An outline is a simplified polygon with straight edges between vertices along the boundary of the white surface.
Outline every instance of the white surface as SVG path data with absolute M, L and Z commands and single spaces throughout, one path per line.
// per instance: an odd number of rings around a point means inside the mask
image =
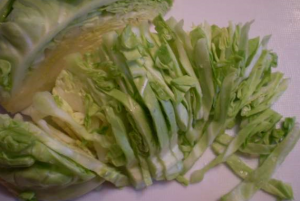
M 274 107 L 279 112 L 285 116 L 296 116 L 300 121 L 300 109 L 299 105 L 300 93 L 300 55 L 300 0 L 235 0 L 177 0 L 168 16 L 174 16 L 177 20 L 185 19 L 185 28 L 189 30 L 193 23 L 198 24 L 204 21 L 221 26 L 226 26 L 230 20 L 235 23 L 248 21 L 255 19 L 250 35 L 253 36 L 263 36 L 271 33 L 273 36 L 269 46 L 279 55 L 279 66 L 278 70 L 284 72 L 286 76 L 291 78 L 290 86 L 286 92 Z M 216 201 L 224 194 L 230 191 L 240 181 L 224 166 L 219 166 L 208 173 L 203 182 L 186 188 L 174 182 L 160 183 L 156 183 L 151 187 L 142 191 L 136 191 L 130 188 L 119 190 L 106 185 L 100 192 L 93 192 L 75 201 L 154 201 L 180 201 L 184 200 L 189 201 Z M 277 171 L 274 177 L 292 184 L 295 196 L 295 200 L 300 200 L 300 142 Z M 274 198 L 260 191 L 251 199 L 254 201 L 274 201 Z M 211 159 L 212 153 L 207 153 L 195 166 L 197 168 L 201 167 Z M 7 201 L 16 200 L 0 192 L 0 201 Z

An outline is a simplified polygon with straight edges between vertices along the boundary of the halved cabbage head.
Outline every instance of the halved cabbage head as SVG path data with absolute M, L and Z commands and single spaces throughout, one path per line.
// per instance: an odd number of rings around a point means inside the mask
M 75 52 L 84 52 L 91 50 L 101 42 L 101 34 L 124 27 L 127 24 L 135 24 L 145 20 L 150 20 L 160 13 L 165 13 L 172 4 L 172 0 L 83 0 L 79 1 L 57 0 L 46 1 L 44 0 L 22 0 L 20 1 L 3 1 L 0 5 L 0 22 L 3 21 L 0 25 L 0 93 L 1 103 L 7 111 L 14 113 L 20 111 L 30 105 L 33 96 L 36 92 L 41 91 L 50 90 L 53 85 L 56 78 L 65 65 L 63 59 L 65 55 Z

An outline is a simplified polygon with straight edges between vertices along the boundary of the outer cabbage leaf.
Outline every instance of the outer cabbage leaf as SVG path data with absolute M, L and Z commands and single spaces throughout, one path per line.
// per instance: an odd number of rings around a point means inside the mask
M 72 199 L 90 191 L 102 184 L 104 180 L 95 173 L 78 163 L 78 159 L 86 156 L 78 153 L 77 150 L 70 148 L 65 144 L 59 142 L 52 139 L 45 133 L 32 124 L 12 119 L 6 115 L 0 115 L 1 140 L 0 147 L 1 152 L 0 161 L 0 177 L 7 186 L 21 197 L 26 193 L 30 192 L 39 199 L 48 200 L 57 200 Z M 59 194 L 51 195 L 48 191 L 56 190 Z M 77 192 L 70 191 L 71 188 L 78 188 Z M 58 151 L 58 146 L 61 149 Z

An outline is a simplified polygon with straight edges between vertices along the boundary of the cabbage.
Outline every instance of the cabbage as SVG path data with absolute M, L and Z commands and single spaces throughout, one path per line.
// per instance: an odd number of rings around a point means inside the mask
M 200 182 L 208 171 L 224 162 L 243 180 L 235 189 L 223 196 L 222 200 L 248 200 L 261 189 L 281 199 L 293 199 L 293 191 L 290 185 L 271 177 L 299 139 L 299 127 L 294 118 L 282 120 L 282 116 L 270 108 L 288 87 L 288 81 L 281 72 L 272 72 L 277 65 L 277 55 L 266 47 L 271 36 L 249 38 L 250 22 L 221 28 L 207 23 L 196 26 L 189 32 L 183 31 L 183 21 L 178 22 L 173 18 L 165 20 L 160 14 L 152 20 L 156 32 L 150 31 L 150 22 L 139 22 L 164 12 L 172 5 L 170 1 L 148 0 L 136 1 L 122 0 L 114 2 L 89 0 L 79 2 L 59 1 L 44 2 L 36 0 L 35 4 L 28 0 L 24 0 L 2 5 L 4 21 L 0 26 L 0 46 L 8 50 L 0 54 L 0 82 L 4 106 L 12 112 L 21 110 L 32 122 L 25 122 L 17 116 L 18 121 L 2 115 L 3 126 L 0 134 L 1 140 L 0 147 L 1 181 L 23 199 L 31 200 L 35 197 L 52 200 L 76 197 L 98 186 L 105 180 L 119 187 L 131 185 L 138 189 L 145 188 L 160 180 L 176 180 L 184 185 Z M 202 168 L 193 172 L 189 180 L 184 175 L 211 145 L 217 157 Z M 237 153 L 253 156 L 259 161 L 258 169 L 252 169 L 238 157 Z M 36 23 L 37 30 L 25 29 L 29 24 L 26 20 L 32 17 L 32 24 Z M 235 136 L 228 136 L 223 132 L 234 127 L 238 130 Z M 53 189 L 57 191 L 57 195 L 51 195 L 48 190 Z M 50 15 L 46 10 L 54 10 L 57 15 Z M 34 176 L 33 172 L 39 172 L 41 177 Z M 5 35 L 14 33 L 10 40 Z M 45 179 L 44 174 L 51 174 Z
M 182 28 L 183 24 L 172 18 L 165 22 L 160 15 L 153 20 L 157 33 L 149 32 L 149 24 L 144 23 L 137 27 L 128 25 L 121 31 L 112 31 L 103 35 L 103 43 L 94 50 L 84 54 L 74 53 L 65 58 L 67 66 L 60 74 L 51 93 L 47 92 L 39 93 L 34 96 L 32 105 L 23 112 L 36 121 L 43 121 L 57 125 L 72 138 L 79 139 L 85 148 L 96 155 L 101 162 L 120 168 L 124 168 L 133 186 L 143 188 L 152 184 L 152 180 L 176 180 L 186 186 L 189 182 L 183 175 L 211 144 L 219 155 L 203 168 L 192 173 L 190 183 L 200 182 L 207 171 L 219 164 L 225 162 L 241 177 L 246 180 L 253 170 L 233 155 L 238 151 L 248 154 L 259 156 L 262 166 L 268 155 L 272 155 L 294 126 L 289 120 L 281 130 L 276 128 L 282 117 L 270 108 L 286 88 L 288 80 L 283 78 L 283 74 L 278 72 L 271 73 L 271 69 L 277 63 L 275 54 L 266 48 L 267 37 L 260 41 L 256 38 L 248 40 L 249 23 L 243 26 L 237 24 L 235 33 L 232 26 L 223 29 L 205 24 L 197 27 L 189 33 L 184 32 Z M 292 198 L 293 192 L 290 186 L 278 180 L 268 178 L 260 188 L 280 198 Z M 223 135 L 224 130 L 235 125 L 237 118 L 241 119 L 239 133 L 233 138 Z
M 264 187 L 267 188 L 270 182 L 275 183 L 270 180 L 272 176 L 278 167 L 285 159 L 285 158 L 294 147 L 299 139 L 300 135 L 299 124 L 296 124 L 293 129 L 288 132 L 284 140 L 282 140 L 274 150 L 263 162 L 260 167 L 253 171 L 249 173 L 246 179 L 239 184 L 230 192 L 222 197 L 222 200 L 227 201 L 225 200 L 232 201 L 249 200 L 260 188 Z M 286 189 L 290 191 L 289 187 Z
M 63 61 L 64 56 L 73 52 L 84 52 L 92 49 L 97 44 L 101 43 L 101 35 L 106 32 L 122 28 L 128 23 L 135 24 L 141 21 L 150 19 L 154 17 L 159 13 L 165 13 L 171 5 L 172 1 L 144 0 L 140 1 L 118 0 L 88 0 L 80 1 L 55 0 L 51 1 L 39 0 L 15 0 L 11 6 L 11 1 L 1 1 L 0 8 L 1 21 L 5 21 L 0 24 L 0 63 L 1 75 L 0 86 L 1 104 L 10 112 L 15 113 L 29 106 L 35 93 L 39 91 L 50 90 L 53 85 L 56 78 L 65 64 Z M 22 104 L 18 101 L 22 99 Z
M 75 198 L 88 192 L 96 188 L 104 182 L 103 178 L 108 180 L 119 186 L 127 185 L 127 177 L 115 170 L 103 164 L 92 156 L 84 151 L 79 147 L 62 141 L 50 135 L 29 122 L 17 119 L 12 119 L 7 115 L 0 115 L 0 136 L 1 140 L 0 147 L 1 152 L 0 157 L 0 177 L 9 188 L 17 193 L 22 199 L 26 195 L 36 196 L 38 199 L 49 200 L 62 200 Z M 70 190 L 74 188 L 78 191 Z M 57 192 L 53 195 L 53 190 Z
M 191 41 L 199 41 L 204 39 L 213 37 L 211 43 L 207 42 L 209 48 L 210 46 L 210 59 L 213 64 L 214 80 L 214 86 L 216 93 L 211 113 L 213 114 L 211 119 L 207 123 L 207 128 L 195 145 L 184 162 L 184 172 L 187 172 L 197 160 L 213 142 L 217 136 L 223 133 L 225 129 L 234 127 L 239 115 L 244 116 L 253 116 L 268 109 L 277 100 L 287 87 L 288 79 L 284 79 L 281 73 L 271 73 L 272 68 L 276 67 L 277 63 L 277 56 L 271 51 L 267 49 L 267 44 L 269 36 L 265 37 L 259 42 L 259 38 L 249 39 L 248 34 L 251 23 L 247 23 L 244 25 L 231 25 L 226 28 L 220 28 L 216 26 L 211 26 L 208 32 L 205 24 L 194 29 L 190 35 Z
M 274 179 L 270 179 L 269 181 L 264 183 L 261 188 L 261 189 L 270 194 L 274 195 L 279 198 L 285 200 L 292 200 L 293 198 L 293 191 L 292 187 L 288 184 L 278 180 Z M 237 154 L 233 154 L 227 159 L 226 163 L 235 174 L 240 177 L 244 179 L 246 179 L 249 174 L 254 170 L 242 161 Z M 228 145 L 232 139 L 232 137 L 228 135 L 224 134 L 223 134 L 213 143 L 212 147 L 214 151 L 218 154 L 222 153 L 224 149 L 225 148 L 223 147 Z M 249 143 L 248 143 L 246 147 L 247 148 L 253 147 L 254 144 L 256 147 L 265 147 L 269 145 Z M 252 149 L 257 155 L 258 151 L 261 154 L 267 154 L 266 152 L 261 149 Z M 272 145 L 273 150 L 275 147 L 275 145 Z M 272 152 L 268 152 L 269 155 Z

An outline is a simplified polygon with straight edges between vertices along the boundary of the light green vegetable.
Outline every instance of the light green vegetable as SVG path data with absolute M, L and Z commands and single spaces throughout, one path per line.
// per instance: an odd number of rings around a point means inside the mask
M 124 118 L 120 119 L 120 123 L 124 124 L 130 127 L 129 130 L 137 130 L 137 134 L 136 132 L 129 131 L 127 135 L 128 135 L 129 141 L 134 141 L 131 143 L 143 143 L 134 145 L 133 149 L 137 148 L 136 152 L 141 152 L 135 154 L 142 154 L 143 156 L 147 156 L 150 148 L 151 153 L 150 154 L 149 162 L 153 164 L 153 171 L 161 172 L 162 168 L 160 164 L 156 160 L 155 153 L 156 147 L 154 144 L 152 135 L 144 113 L 141 107 L 129 95 L 122 92 L 117 89 L 112 89 L 109 91 L 102 91 L 99 87 L 103 86 L 100 82 L 96 83 L 96 78 L 94 79 L 94 83 L 90 82 L 86 82 L 86 77 L 89 77 L 93 71 L 100 74 L 102 72 L 95 69 L 89 69 L 82 66 L 77 66 L 81 63 L 76 63 L 72 67 L 71 72 L 80 79 L 82 78 L 81 83 L 85 85 L 85 90 L 90 92 L 97 102 L 101 105 L 111 104 L 114 99 L 118 101 L 122 104 L 132 117 L 133 121 L 128 122 L 127 117 L 124 110 L 119 111 L 118 115 L 124 116 Z M 139 135 L 140 132 L 144 136 L 139 140 L 137 139 L 133 140 L 137 137 L 132 137 L 134 139 L 129 139 L 131 134 Z M 143 166 L 144 172 L 148 169 Z M 115 68 L 112 64 L 110 68 Z M 129 125 L 133 123 L 133 128 Z M 70 60 L 76 61 L 76 58 Z M 149 178 L 144 178 L 145 180 L 149 180 Z M 147 182 L 149 186 L 152 183 Z M 139 159 L 143 161 L 142 157 Z M 133 122 L 137 122 L 135 125 Z M 107 103 L 104 101 L 107 100 Z M 117 142 L 120 144 L 121 142 Z M 117 87 L 117 85 L 114 86 Z
M 207 171 L 220 163 L 230 161 L 234 153 L 238 151 L 261 157 L 261 163 L 274 151 L 285 136 L 285 131 L 273 128 L 282 116 L 269 109 L 287 87 L 287 81 L 281 73 L 271 73 L 271 68 L 276 66 L 276 55 L 266 48 L 267 39 L 248 39 L 248 32 L 251 23 L 223 28 L 206 24 L 197 27 L 189 34 L 185 34 L 182 28 L 182 23 L 172 19 L 165 21 L 159 15 L 154 21 L 157 33 L 150 33 L 148 24 L 142 24 L 139 28 L 128 26 L 120 32 L 110 32 L 104 35 L 104 43 L 96 50 L 83 55 L 75 54 L 68 57 L 68 68 L 60 75 L 66 75 L 58 79 L 52 94 L 61 112 L 68 114 L 68 118 L 55 114 L 50 115 L 58 125 L 57 119 L 66 123 L 73 132 L 64 131 L 71 135 L 87 142 L 85 146 L 93 153 L 96 149 L 99 160 L 117 167 L 125 167 L 134 187 L 141 188 L 152 184 L 152 180 L 175 179 L 185 185 L 189 184 L 182 174 L 190 169 L 194 163 L 216 139 L 229 127 L 233 127 L 238 116 L 242 118 L 240 130 L 234 139 L 221 139 L 230 142 L 225 150 L 204 168 L 193 173 L 191 177 L 191 183 L 199 182 Z M 275 180 L 263 188 L 279 197 L 292 196 L 291 189 L 279 181 Z M 245 169 L 248 175 L 250 170 L 243 166 L 234 169 Z M 79 128 L 85 130 L 78 135 Z M 92 138 L 97 135 L 101 133 L 101 137 Z M 130 166 L 131 160 L 135 167 Z M 40 111 L 46 110 L 43 106 Z
M 170 143 L 172 138 L 169 138 L 167 124 L 162 111 L 158 100 L 156 97 L 156 95 L 152 89 L 151 84 L 149 84 L 149 79 L 146 77 L 147 73 L 146 69 L 144 67 L 144 61 L 145 55 L 143 55 L 138 51 L 142 51 L 140 46 L 138 50 L 138 45 L 141 44 L 137 36 L 133 32 L 130 27 L 126 27 L 122 33 L 119 37 L 121 40 L 121 44 L 115 44 L 115 46 L 121 48 L 117 50 L 127 59 L 127 67 L 130 74 L 127 79 L 132 79 L 134 84 L 133 88 L 135 88 L 140 97 L 139 98 L 142 103 L 147 107 L 148 111 L 151 115 L 157 137 L 160 150 L 159 155 L 160 158 L 163 163 L 165 170 L 165 175 L 168 180 L 174 179 L 179 173 L 182 170 L 180 169 L 172 171 L 168 170 L 180 161 L 181 163 L 182 154 L 177 157 L 173 151 Z M 133 56 L 131 55 L 135 52 Z
M 292 187 L 288 184 L 278 180 L 274 179 L 270 179 L 268 183 L 267 183 L 262 186 L 262 190 L 263 190 L 284 200 L 289 200 L 293 199 L 293 192 Z M 251 168 L 246 164 L 235 154 L 232 154 L 226 161 L 226 163 L 234 173 L 243 179 L 246 179 L 249 174 L 254 170 Z M 224 146 L 228 145 L 228 142 L 223 140 L 224 139 L 216 139 L 221 142 L 214 142 L 212 146 L 213 150 L 218 154 L 224 153 L 223 152 L 225 147 Z M 219 137 L 224 136 L 228 137 L 228 138 L 232 139 L 231 137 L 224 134 Z
M 267 158 L 260 167 L 253 171 L 246 177 L 244 181 L 240 183 L 237 187 L 229 193 L 223 196 L 222 199 L 223 200 L 237 201 L 248 200 L 261 188 L 266 185 L 267 185 L 272 176 L 278 167 L 285 159 L 288 154 L 293 148 L 296 144 L 299 139 L 300 135 L 300 130 L 299 125 L 295 125 L 295 127 L 290 131 L 286 137 L 274 150 Z
M 16 120 L 12 120 L 8 115 L 0 115 L 0 136 L 1 140 L 0 147 L 1 152 L 0 159 L 1 169 L 0 174 L 0 178 L 16 188 L 14 190 L 20 193 L 31 190 L 38 199 L 53 200 L 71 199 L 77 197 L 90 191 L 102 184 L 103 180 L 94 171 L 97 165 L 92 163 L 94 159 L 71 148 L 66 144 L 60 142 L 52 138 L 47 134 L 32 124 Z M 49 189 L 57 190 L 58 194 L 52 195 L 49 193 Z M 72 192 L 67 189 L 74 188 L 78 188 L 78 192 Z M 103 176 L 103 173 L 98 172 Z
M 270 107 L 273 103 L 282 93 L 286 88 L 287 84 L 287 80 L 282 79 L 281 75 L 276 73 L 270 74 L 272 67 L 276 66 L 276 56 L 270 51 L 266 49 L 267 37 L 260 42 L 258 49 L 253 50 L 252 46 L 247 46 L 254 41 L 248 39 L 248 32 L 251 23 L 247 23 L 243 26 L 237 25 L 236 27 L 230 26 L 226 29 L 221 29 L 213 25 L 211 29 L 213 37 L 211 44 L 213 59 L 216 63 L 213 69 L 215 77 L 214 77 L 218 92 L 215 98 L 213 114 L 213 120 L 210 121 L 205 132 L 184 162 L 184 173 L 188 171 L 196 161 L 212 143 L 217 136 L 223 133 L 226 128 L 234 126 L 236 117 L 241 111 L 241 115 L 251 114 L 255 114 L 263 111 Z M 255 51 L 255 56 L 248 57 L 248 51 Z M 206 33 L 198 31 L 193 33 L 195 36 L 205 34 Z M 256 101 L 250 101 L 252 104 L 247 103 L 252 97 Z M 226 42 L 224 48 L 224 37 L 226 37 Z M 268 89 L 267 91 L 259 90 L 263 88 Z M 221 48 L 219 51 L 215 50 L 216 47 Z M 209 38 L 208 36 L 203 38 Z
M 54 150 L 59 154 L 63 155 L 66 157 L 70 158 L 85 168 L 90 170 L 94 172 L 100 176 L 117 185 L 118 186 L 123 186 L 128 184 L 128 180 L 127 177 L 116 170 L 104 164 L 92 157 L 88 154 L 77 149 L 72 149 L 65 145 L 60 143 L 59 141 L 52 137 L 52 138 L 46 133 L 32 124 L 20 122 L 20 126 L 24 125 L 25 129 L 33 135 L 37 137 L 40 141 L 53 150 Z M 11 120 L 6 116 L 4 116 L 4 125 L 8 124 Z M 39 156 L 43 158 L 42 154 Z
M 203 168 L 200 170 L 195 171 L 191 176 L 191 182 L 194 183 L 200 182 L 203 178 L 205 173 L 212 168 L 217 165 L 221 163 L 226 161 L 228 157 L 229 157 L 238 150 L 241 145 L 246 142 L 246 139 L 250 136 L 255 134 L 256 133 L 260 133 L 269 131 L 280 119 L 282 117 L 277 113 L 271 110 L 267 110 L 262 113 L 257 115 L 254 120 L 243 126 L 236 136 L 230 143 L 226 148 L 225 151 L 218 156 Z
M 107 105 L 103 112 L 106 116 L 99 117 L 107 122 L 102 125 L 94 125 L 96 130 L 94 131 L 88 132 L 85 127 L 76 121 L 74 113 L 68 114 L 65 107 L 60 108 L 54 100 L 50 93 L 44 93 L 42 94 L 38 94 L 34 97 L 33 104 L 25 113 L 36 120 L 38 115 L 41 119 L 49 116 L 56 118 L 56 122 L 62 123 L 62 129 L 68 128 L 64 130 L 70 135 L 81 140 L 82 141 L 81 146 L 88 148 L 92 151 L 96 151 L 98 159 L 105 163 L 110 162 L 116 167 L 125 166 L 128 168 L 129 175 L 137 188 L 141 188 L 145 185 L 142 181 L 143 179 L 140 172 L 139 175 L 139 166 L 132 149 L 129 143 L 127 131 L 121 119 L 116 115 L 114 109 Z M 68 76 L 61 79 L 67 79 L 70 85 L 75 83 L 70 83 L 73 80 L 68 80 Z M 94 121 L 99 121 L 98 123 L 102 124 L 100 119 L 94 119 Z M 68 91 L 65 91 L 64 98 L 68 95 Z M 59 91 L 63 88 L 55 88 Z M 60 101 L 65 101 L 61 97 Z M 77 98 L 75 101 L 81 100 Z M 65 106 L 69 103 L 65 102 Z M 72 107 L 67 109 L 72 110 Z M 67 75 L 65 71 L 63 74 Z M 61 95 L 64 92 L 60 92 Z M 50 107 L 52 109 L 46 109 Z M 84 114 L 80 115 L 84 117 Z
M 149 185 L 153 183 L 151 182 L 143 182 L 143 177 L 140 170 L 138 162 L 136 159 L 133 149 L 132 149 L 128 139 L 128 134 L 124 125 L 123 124 L 122 119 L 119 118 L 111 107 L 108 107 L 105 109 L 106 111 L 108 121 L 112 126 L 113 133 L 117 143 L 120 147 L 124 154 L 126 159 L 126 167 L 130 176 L 134 186 L 137 188 L 143 188 L 147 185 Z
M 181 171 L 180 166 L 175 166 L 178 162 L 181 163 L 182 155 L 178 148 L 176 141 L 174 142 L 173 138 L 169 137 L 168 130 L 162 111 L 161 111 L 159 102 L 153 102 L 157 96 L 152 91 L 151 86 L 148 85 L 148 87 L 145 92 L 143 87 L 147 87 L 147 85 L 140 84 L 142 85 L 132 83 L 131 88 L 141 95 L 138 100 L 146 104 L 150 111 L 152 111 L 153 118 L 156 122 L 156 130 L 160 137 L 162 137 L 159 146 L 152 144 L 155 142 L 152 135 L 152 130 L 148 124 L 148 120 L 142 108 L 131 98 L 130 94 L 126 94 L 127 90 L 122 89 L 123 84 L 120 84 L 120 79 L 116 85 L 113 84 L 116 89 L 107 89 L 102 91 L 99 87 L 100 85 L 93 87 L 101 90 L 97 93 L 103 93 L 119 101 L 128 111 L 132 117 L 133 123 L 131 120 L 132 127 L 144 136 L 147 144 L 147 148 L 149 148 L 150 154 L 149 162 L 151 171 L 155 179 L 161 179 L 163 173 L 169 179 L 175 178 L 179 173 Z M 117 53 L 105 56 L 103 55 L 104 58 L 110 58 L 116 63 L 112 65 L 119 65 L 120 69 L 128 67 L 120 65 L 124 64 Z M 109 46 L 112 46 L 110 39 L 114 37 L 113 33 L 106 35 L 107 40 L 103 49 L 113 49 Z M 78 75 L 78 70 L 73 70 L 77 67 L 73 67 L 69 68 L 78 76 L 82 75 L 81 71 Z M 127 31 L 120 36 L 125 41 L 125 34 L 130 34 L 127 32 L 132 31 L 127 28 Z M 119 45 L 128 46 L 133 45 L 131 43 L 127 42 Z M 136 70 L 131 69 L 131 76 L 135 75 Z M 136 64 L 137 68 L 143 69 L 143 67 Z M 124 92 L 118 90 L 119 86 Z M 170 141 L 175 147 L 169 147 L 171 146 Z M 126 83 L 130 84 L 129 78 Z M 139 53 L 134 54 L 141 57 Z M 120 49 L 119 54 L 123 54 Z M 132 103 L 137 106 L 132 107 Z M 170 149 L 174 149 L 171 151 L 166 151 Z M 174 152 L 177 152 L 176 157 Z M 143 71 L 137 71 L 140 73 Z M 128 58 L 129 54 L 127 54 Z
M 11 67 L 10 71 L 5 74 L 6 78 L 10 82 L 0 82 L 0 86 L 1 104 L 9 111 L 14 113 L 24 109 L 30 105 L 32 98 L 37 91 L 50 90 L 56 78 L 61 71 L 64 64 L 64 57 L 71 53 L 88 51 L 94 49 L 97 44 L 101 44 L 101 35 L 112 30 L 116 30 L 124 27 L 127 23 L 136 24 L 142 21 L 152 19 L 158 14 L 166 12 L 172 4 L 172 0 L 144 0 L 140 1 L 118 0 L 85 0 L 78 2 L 63 0 L 55 0 L 46 2 L 42 0 L 6 1 L 1 1 L 0 8 L 0 21 L 4 21 L 0 26 L 0 60 L 8 62 Z M 40 85 L 34 85 L 37 81 Z M 17 102 L 22 99 L 22 103 Z
M 164 72 L 163 74 L 166 81 L 170 80 L 170 84 L 174 92 L 176 100 L 174 108 L 179 128 L 185 132 L 184 138 L 192 144 L 196 141 L 202 131 L 198 128 L 193 126 L 194 122 L 203 119 L 207 120 L 210 108 L 206 108 L 205 104 L 202 105 L 202 91 L 196 74 L 197 70 L 194 63 L 194 60 L 190 60 L 184 48 L 185 44 L 184 43 L 188 38 L 183 32 L 182 26 L 183 26 L 182 22 L 178 22 L 172 18 L 165 22 L 161 16 L 158 16 L 154 21 L 156 31 L 157 30 L 161 45 L 155 62 L 161 66 L 165 66 L 164 68 L 170 69 L 168 73 Z M 180 37 L 184 37 L 185 41 L 181 41 Z M 177 59 L 175 55 L 179 55 Z
M 25 200 L 43 199 L 48 200 L 60 200 L 73 198 L 92 190 L 107 180 L 119 188 L 130 184 L 137 189 L 145 188 L 153 184 L 153 180 L 175 180 L 184 185 L 201 181 L 209 170 L 222 163 L 226 163 L 243 181 L 231 192 L 224 196 L 224 200 L 249 200 L 259 188 L 281 199 L 293 199 L 292 186 L 271 178 L 275 170 L 299 140 L 299 126 L 295 126 L 295 119 L 287 118 L 278 126 L 281 116 L 270 108 L 287 88 L 288 82 L 281 73 L 272 71 L 277 65 L 277 55 L 266 47 L 271 36 L 249 38 L 249 32 L 252 22 L 224 27 L 220 27 L 206 23 L 196 26 L 189 33 L 183 30 L 183 20 L 177 22 L 173 17 L 165 21 L 162 16 L 172 4 L 172 0 L 85 0 L 81 1 L 55 0 L 51 1 L 37 0 L 4 1 L 0 3 L 0 91 L 1 104 L 10 112 L 21 111 L 32 120 L 25 122 L 20 114 L 14 120 L 5 115 L 0 115 L 0 181 Z M 203 168 L 194 172 L 189 180 L 183 176 L 211 145 L 218 156 Z M 235 153 L 249 155 L 260 162 L 256 170 L 248 167 Z M 234 136 L 223 135 L 225 131 L 231 128 L 238 130 Z M 156 31 L 151 31 L 151 19 Z M 55 190 L 55 195 L 49 192 Z
M 243 116 L 250 116 L 252 115 L 263 111 L 270 107 L 280 96 L 287 89 L 288 83 L 288 79 L 283 79 L 283 74 L 279 73 L 280 72 L 276 72 L 266 76 L 264 81 L 262 81 L 253 94 L 248 100 L 248 102 L 243 108 L 241 112 L 242 117 Z
M 183 173 L 186 173 L 193 165 L 196 161 L 205 151 L 213 142 L 216 137 L 226 129 L 226 118 L 230 101 L 231 90 L 232 90 L 234 86 L 234 80 L 236 80 L 237 74 L 236 70 L 232 69 L 231 70 L 231 71 L 224 79 L 222 87 L 220 91 L 220 94 L 217 100 L 217 114 L 215 115 L 215 119 L 209 122 L 206 129 L 204 133 L 185 159 L 184 162 L 184 169 Z
M 212 106 L 215 92 L 212 74 L 212 66 L 210 57 L 208 47 L 207 41 L 205 39 L 201 38 L 202 39 L 198 39 L 197 43 L 195 44 L 194 55 L 195 59 L 194 63 L 195 62 L 197 66 L 197 72 L 200 83 L 202 87 L 203 95 L 203 107 L 204 107 L 206 111 L 204 111 L 205 116 L 205 120 L 208 120 L 208 115 Z

